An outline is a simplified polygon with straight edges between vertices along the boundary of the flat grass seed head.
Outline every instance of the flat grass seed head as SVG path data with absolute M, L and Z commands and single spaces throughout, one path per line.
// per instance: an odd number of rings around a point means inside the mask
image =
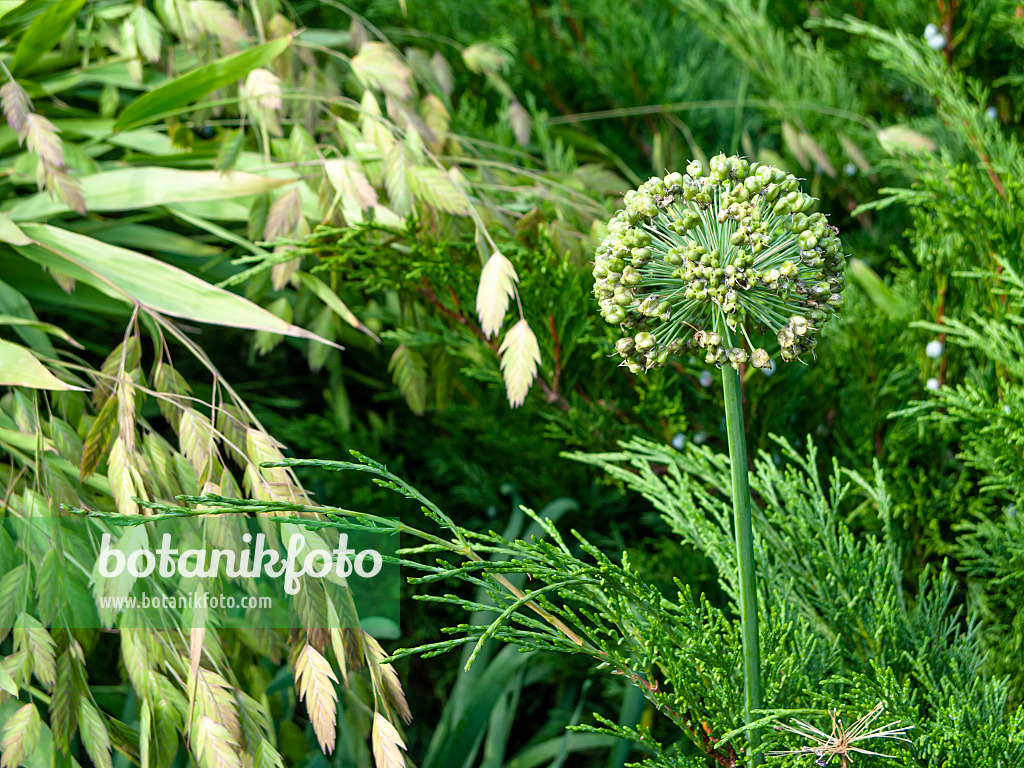
M 815 349 L 818 332 L 843 303 L 845 257 L 835 228 L 828 225 L 825 214 L 812 212 L 816 200 L 800 191 L 798 179 L 774 167 L 720 154 L 711 159 L 707 173 L 699 161 L 690 162 L 684 175 L 676 172 L 650 180 L 624 196 L 625 207 L 611 218 L 608 234 L 596 250 L 594 290 L 603 318 L 626 332 L 614 347 L 634 374 L 664 365 L 668 357 L 703 350 L 705 363 L 719 367 L 749 362 L 760 369 L 769 366 L 769 353 L 750 338 L 774 337 L 783 361 L 794 361 Z M 724 344 L 727 335 L 746 341 L 746 347 Z

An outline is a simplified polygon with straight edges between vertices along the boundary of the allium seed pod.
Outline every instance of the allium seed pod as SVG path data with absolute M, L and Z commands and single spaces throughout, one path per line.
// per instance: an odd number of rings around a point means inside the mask
M 668 356 L 704 350 L 707 364 L 736 367 L 747 362 L 765 370 L 772 364 L 764 342 L 777 339 L 782 360 L 791 361 L 814 351 L 820 329 L 843 305 L 845 257 L 836 230 L 821 213 L 812 212 L 816 201 L 800 191 L 797 178 L 771 166 L 718 154 L 707 165 L 693 160 L 684 174 L 672 173 L 663 178 L 654 178 L 623 196 L 625 207 L 610 220 L 608 234 L 596 251 L 594 292 L 605 320 L 622 328 L 625 337 L 615 346 L 625 365 L 635 372 L 663 366 Z M 736 339 L 739 347 L 723 346 L 725 339 Z

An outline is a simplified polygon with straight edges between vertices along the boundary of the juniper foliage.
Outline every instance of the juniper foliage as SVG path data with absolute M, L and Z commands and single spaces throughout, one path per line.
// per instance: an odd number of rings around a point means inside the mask
M 867 475 L 833 466 L 823 480 L 813 442 L 800 451 L 783 438 L 774 438 L 780 459 L 761 451 L 751 476 L 762 609 L 761 622 L 766 709 L 760 712 L 764 752 L 801 749 L 789 733 L 769 726 L 797 716 L 824 724 L 827 711 L 837 711 L 850 722 L 884 702 L 887 719 L 911 728 L 909 745 L 869 744 L 903 766 L 1006 766 L 1024 759 L 1024 710 L 1010 706 L 1010 681 L 989 669 L 980 624 L 963 616 L 957 582 L 946 568 L 926 569 L 915 584 L 907 585 L 903 561 L 908 551 L 880 467 Z M 583 655 L 605 672 L 627 678 L 672 726 L 667 732 L 625 728 L 600 719 L 583 729 L 634 739 L 651 754 L 651 765 L 739 765 L 744 751 L 735 551 L 731 539 L 728 458 L 707 448 L 689 446 L 682 452 L 636 438 L 614 453 L 574 454 L 571 458 L 597 467 L 653 504 L 677 537 L 712 559 L 729 606 L 719 608 L 676 579 L 674 591 L 662 591 L 641 578 L 627 557 L 612 559 L 576 530 L 567 538 L 548 520 L 525 509 L 545 536 L 508 541 L 501 534 L 472 532 L 455 525 L 435 504 L 376 462 L 286 461 L 286 465 L 370 472 L 377 484 L 415 501 L 440 528 L 440 535 L 393 522 L 394 528 L 425 542 L 404 550 L 406 565 L 422 573 L 410 581 L 433 586 L 458 581 L 486 593 L 490 601 L 431 590 L 418 599 L 457 606 L 476 616 L 491 610 L 493 620 L 448 627 L 449 639 L 400 650 L 389 661 L 415 654 L 433 656 L 468 646 L 467 667 L 489 640 L 499 640 L 523 650 Z M 280 521 L 303 524 L 303 518 L 283 516 L 304 507 L 203 497 L 190 500 L 237 511 L 276 512 Z M 880 523 L 878 530 L 855 533 L 846 521 L 870 507 Z M 378 521 L 373 515 L 324 506 L 327 518 Z M 976 567 L 991 567 L 990 551 L 978 540 Z M 778 764 L 801 764 L 797 755 Z

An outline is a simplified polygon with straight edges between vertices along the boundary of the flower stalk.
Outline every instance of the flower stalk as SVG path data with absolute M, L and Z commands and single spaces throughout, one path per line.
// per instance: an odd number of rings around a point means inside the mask
M 739 598 L 744 685 L 744 723 L 753 723 L 752 711 L 763 708 L 760 672 L 760 654 L 756 579 L 746 445 L 741 393 L 741 379 L 739 371 L 726 366 L 722 370 L 722 374 L 727 433 L 731 467 L 732 494 L 739 582 Z M 757 729 L 747 729 L 746 734 L 750 752 L 755 751 L 761 741 Z M 760 756 L 751 755 L 748 765 L 755 766 L 762 764 Z
M 755 722 L 751 712 L 762 708 L 756 581 L 746 447 L 739 372 L 746 364 L 772 372 L 774 364 L 766 347 L 776 348 L 783 362 L 804 361 L 805 354 L 813 358 L 819 331 L 843 305 L 846 259 L 835 227 L 830 226 L 824 214 L 813 211 L 816 201 L 800 190 L 799 180 L 776 167 L 718 154 L 707 165 L 693 160 L 684 172 L 653 178 L 623 196 L 624 207 L 609 221 L 608 234 L 597 248 L 593 272 L 594 290 L 603 318 L 624 332 L 614 346 L 622 364 L 635 374 L 664 366 L 670 356 L 693 355 L 722 370 L 729 450 L 738 567 L 744 682 L 744 724 Z M 761 765 L 758 732 L 747 728 L 749 766 Z

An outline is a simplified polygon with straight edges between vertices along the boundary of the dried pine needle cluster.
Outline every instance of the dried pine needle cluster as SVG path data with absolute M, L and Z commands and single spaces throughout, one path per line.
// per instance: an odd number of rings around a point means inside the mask
M 905 738 L 906 734 L 913 726 L 899 726 L 897 721 L 869 730 L 869 726 L 877 719 L 884 710 L 884 703 L 879 703 L 869 712 L 857 720 L 848 729 L 844 727 L 835 710 L 830 712 L 832 727 L 831 733 L 827 734 L 806 722 L 795 720 L 795 726 L 782 723 L 775 725 L 776 729 L 790 732 L 812 741 L 812 745 L 793 750 L 773 752 L 768 752 L 769 756 L 779 756 L 807 754 L 817 756 L 816 765 L 827 767 L 834 757 L 839 756 L 843 768 L 849 765 L 851 753 L 890 758 L 891 756 L 856 746 L 855 743 L 878 739 L 888 739 L 910 743 L 909 739 Z
M 615 348 L 633 373 L 663 366 L 669 356 L 702 349 L 707 364 L 738 367 L 748 361 L 758 368 L 770 365 L 769 353 L 751 340 L 751 335 L 775 334 L 783 361 L 792 361 L 815 349 L 818 332 L 843 302 L 845 256 L 835 228 L 828 225 L 825 214 L 811 212 L 816 200 L 800 191 L 797 178 L 774 167 L 722 155 L 711 158 L 707 175 L 701 162 L 691 162 L 684 175 L 677 172 L 650 180 L 624 196 L 625 207 L 610 220 L 609 234 L 597 248 L 594 268 L 595 290 L 604 319 L 627 332 Z M 741 335 L 747 347 L 729 345 L 734 332 Z

